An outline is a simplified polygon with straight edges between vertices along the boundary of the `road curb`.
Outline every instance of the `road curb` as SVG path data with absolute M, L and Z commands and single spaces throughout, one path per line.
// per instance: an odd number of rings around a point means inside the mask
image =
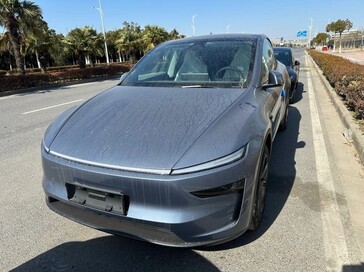
M 87 79 L 76 81 L 65 82 L 61 83 L 46 85 L 47 86 L 42 86 L 27 88 L 14 90 L 2 92 L 0 92 L 0 97 L 19 94 L 28 93 L 36 91 L 45 90 L 67 86 L 81 84 L 90 82 L 94 82 L 120 78 L 120 75 L 113 76 L 99 77 L 95 78 Z
M 351 113 L 345 106 L 342 99 L 337 95 L 333 87 L 329 83 L 321 70 L 309 54 L 306 51 L 306 53 L 313 64 L 320 77 L 321 82 L 324 84 L 326 91 L 330 98 L 330 99 L 334 106 L 340 118 L 346 129 L 350 130 L 352 133 L 351 139 L 354 146 L 363 165 L 364 163 L 364 138 L 363 133 L 360 129 L 358 124 L 355 121 Z

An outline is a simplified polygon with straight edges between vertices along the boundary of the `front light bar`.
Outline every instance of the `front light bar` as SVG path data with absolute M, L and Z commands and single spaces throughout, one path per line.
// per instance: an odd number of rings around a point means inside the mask
M 178 169 L 172 170 L 171 175 L 175 175 L 186 174 L 190 173 L 197 172 L 214 168 L 228 164 L 236 161 L 242 158 L 246 155 L 247 149 L 247 145 L 244 146 L 244 147 L 233 153 L 224 157 L 208 162 L 201 164 L 185 168 Z

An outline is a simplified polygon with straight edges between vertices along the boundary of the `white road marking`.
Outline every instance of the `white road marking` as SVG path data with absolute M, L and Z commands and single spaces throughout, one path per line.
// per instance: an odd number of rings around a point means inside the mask
M 10 96 L 6 96 L 0 97 L 0 100 L 3 100 L 8 99 L 15 96 L 16 95 L 8 95 Z
M 67 87 L 72 88 L 83 86 L 91 85 L 99 82 L 89 82 L 87 83 L 75 84 L 67 86 Z
M 38 112 L 59 107 L 66 105 L 67 105 L 80 102 L 84 100 L 85 99 L 80 99 L 72 101 L 59 104 L 47 107 L 34 110 L 22 113 L 24 115 L 25 115 Z
M 313 140 L 316 162 L 317 180 L 319 184 L 319 188 L 321 209 L 321 216 L 323 228 L 323 238 L 326 262 L 327 267 L 327 271 L 341 271 L 343 266 L 350 263 L 348 256 L 348 251 L 338 203 L 337 201 L 335 189 L 324 138 L 317 107 L 315 94 L 310 72 L 306 71 L 308 84 L 307 88 L 307 92 L 309 99 L 313 136 Z M 309 64 L 308 59 L 306 55 L 306 63 Z

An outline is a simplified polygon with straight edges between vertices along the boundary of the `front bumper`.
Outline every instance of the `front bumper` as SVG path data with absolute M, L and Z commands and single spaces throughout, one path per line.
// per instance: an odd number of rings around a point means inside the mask
M 258 153 L 252 152 L 242 159 L 231 164 L 201 172 L 174 176 L 170 175 L 158 175 L 127 172 L 86 165 L 69 161 L 53 156 L 42 150 L 42 160 L 44 173 L 43 180 L 43 186 L 48 207 L 61 215 L 80 223 L 106 232 L 164 245 L 180 247 L 189 247 L 220 243 L 236 238 L 247 230 L 249 222 L 252 203 Z M 122 194 L 127 200 L 125 214 L 117 213 L 71 201 L 65 184 L 115 194 Z M 228 184 L 243 180 L 245 185 L 243 190 L 211 197 L 197 197 L 191 193 Z

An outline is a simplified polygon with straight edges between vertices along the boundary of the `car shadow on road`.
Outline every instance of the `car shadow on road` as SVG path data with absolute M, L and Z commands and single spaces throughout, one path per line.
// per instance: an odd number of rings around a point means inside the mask
M 278 133 L 273 144 L 273 148 L 270 161 L 268 184 L 266 196 L 265 210 L 261 224 L 257 230 L 253 231 L 248 231 L 240 237 L 230 242 L 223 244 L 203 249 L 209 251 L 220 250 L 224 250 L 243 246 L 252 242 L 261 237 L 271 226 L 277 218 L 282 210 L 289 196 L 294 184 L 296 176 L 295 159 L 296 150 L 305 147 L 305 141 L 298 141 L 299 129 L 300 127 L 301 115 L 296 107 L 290 106 L 289 110 L 288 125 L 285 131 Z
M 301 82 L 298 82 L 297 87 L 295 99 L 294 103 L 297 103 L 302 100 L 303 97 L 303 93 L 305 93 L 304 86 L 305 85 Z
M 220 271 L 215 265 L 194 251 L 189 249 L 170 248 L 147 243 L 120 237 L 110 235 L 82 242 L 70 242 L 62 244 L 43 253 L 10 271 L 18 272 L 31 271 L 119 271 L 179 271 L 183 272 L 190 271 Z
M 364 262 L 360 263 L 362 264 L 352 265 L 344 265 L 342 269 L 342 272 L 363 272 L 364 270 Z
M 100 78 L 88 80 L 78 81 L 69 82 L 65 82 L 57 84 L 45 85 L 46 86 L 32 87 L 27 89 L 13 90 L 9 92 L 14 92 L 14 95 L 19 96 L 25 96 L 37 94 L 44 94 L 51 93 L 55 91 L 72 89 L 76 87 L 79 85 L 90 83 L 95 83 L 97 82 L 102 83 L 106 81 L 115 80 L 115 86 L 118 82 L 119 76 L 114 76 L 112 77 Z
M 43 86 L 36 88 L 31 88 L 28 90 L 20 90 L 19 93 L 15 94 L 17 96 L 21 96 L 21 97 L 25 96 L 34 95 L 42 95 L 50 93 L 61 90 L 65 90 L 70 89 L 73 87 L 69 85 L 49 85 L 47 86 Z

